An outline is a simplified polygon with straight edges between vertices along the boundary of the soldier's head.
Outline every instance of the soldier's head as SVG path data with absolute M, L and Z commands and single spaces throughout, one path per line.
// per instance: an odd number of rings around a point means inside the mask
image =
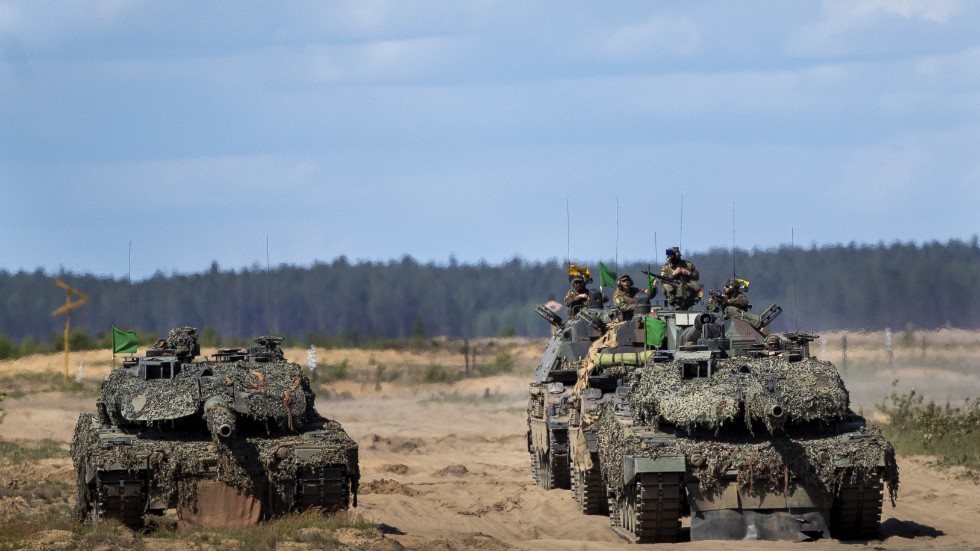
M 672 263 L 678 263 L 681 259 L 681 255 L 679 247 L 670 247 L 666 251 L 667 260 Z
M 580 276 L 573 276 L 571 279 L 572 286 L 576 289 L 580 289 L 584 288 L 585 284 L 584 278 Z
M 625 274 L 618 277 L 618 286 L 623 289 L 627 290 L 631 288 L 633 284 L 633 281 L 629 275 Z
M 733 277 L 725 282 L 724 291 L 727 294 L 732 294 L 739 290 L 741 286 L 738 280 Z

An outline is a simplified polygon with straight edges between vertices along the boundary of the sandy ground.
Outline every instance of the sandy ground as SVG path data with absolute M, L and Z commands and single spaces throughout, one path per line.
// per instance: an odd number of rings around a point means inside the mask
M 382 525 L 387 537 L 410 549 L 468 549 L 589 550 L 630 548 L 609 529 L 607 518 L 579 514 L 567 490 L 546 491 L 531 483 L 525 440 L 525 396 L 528 378 L 523 375 L 507 375 L 436 385 L 383 384 L 379 392 L 374 385 L 348 381 L 334 385 L 332 397 L 348 392 L 354 398 L 318 400 L 318 409 L 325 415 L 339 420 L 360 445 L 362 476 L 358 511 Z M 805 545 L 782 542 L 687 542 L 673 545 L 679 549 L 780 549 L 813 546 L 820 549 L 861 547 L 878 550 L 899 549 L 980 549 L 980 492 L 975 484 L 956 478 L 949 472 L 931 467 L 927 458 L 902 457 L 900 498 L 896 509 L 885 503 L 881 540 L 846 544 L 828 539 Z M 47 438 L 69 442 L 78 413 L 94 409 L 94 399 L 51 392 L 4 400 L 7 416 L 0 425 L 0 438 L 24 440 Z M 71 464 L 67 458 L 45 461 L 46 468 L 70 476 Z

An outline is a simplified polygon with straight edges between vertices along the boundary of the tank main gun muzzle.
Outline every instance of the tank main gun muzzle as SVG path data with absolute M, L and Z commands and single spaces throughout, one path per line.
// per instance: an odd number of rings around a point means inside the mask
M 225 398 L 218 396 L 214 396 L 205 401 L 204 406 L 204 416 L 207 422 L 208 428 L 215 442 L 231 440 L 235 436 L 236 420 L 235 415 L 229 406 Z

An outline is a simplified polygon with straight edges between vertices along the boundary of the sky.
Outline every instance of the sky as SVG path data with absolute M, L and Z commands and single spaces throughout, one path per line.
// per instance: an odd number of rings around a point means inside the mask
M 303 2 L 84 0 L 68 1 L 0 1 L 0 270 L 89 273 L 120 278 L 203 272 L 216 262 L 222 270 L 347 259 L 381 261 L 409 255 L 421 262 L 500 263 L 516 257 L 531 261 L 556 259 L 662 261 L 665 247 L 679 245 L 689 254 L 713 249 L 969 240 L 980 231 L 980 1 L 936 0 L 602 2 L 506 1 L 402 1 Z

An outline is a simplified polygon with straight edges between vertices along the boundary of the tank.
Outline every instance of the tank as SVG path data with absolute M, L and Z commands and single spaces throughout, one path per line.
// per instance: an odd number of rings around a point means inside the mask
M 322 417 L 314 408 L 315 395 L 301 365 L 285 361 L 280 336 L 257 337 L 255 345 L 244 349 L 221 349 L 214 355 L 201 360 L 196 329 L 185 327 L 175 329 L 142 356 L 129 356 L 103 380 L 95 412 L 80 414 L 70 451 L 77 474 L 77 514 L 83 520 L 95 522 L 114 517 L 133 529 L 143 528 L 146 514 L 160 514 L 174 508 L 181 525 L 244 526 L 292 511 L 316 508 L 331 512 L 356 506 L 359 476 L 358 447 L 337 422 Z
M 682 517 L 690 516 L 690 540 L 730 539 L 805 540 L 831 536 L 841 539 L 863 539 L 877 536 L 885 486 L 893 505 L 899 485 L 894 450 L 878 428 L 851 410 L 848 393 L 834 365 L 811 355 L 809 344 L 818 336 L 798 332 L 772 336 L 738 319 L 724 320 L 720 313 L 704 311 L 658 311 L 634 318 L 637 333 L 642 325 L 646 350 L 629 356 L 597 355 L 580 377 L 578 395 L 588 401 L 592 382 L 607 373 L 618 381 L 614 391 L 591 392 L 602 397 L 596 407 L 583 407 L 575 442 L 594 438 L 602 479 L 606 486 L 611 527 L 624 538 L 635 543 L 676 542 L 682 538 Z
M 570 399 L 578 377 L 578 369 L 582 366 L 592 344 L 601 334 L 580 316 L 565 320 L 541 304 L 535 311 L 553 325 L 553 333 L 537 367 L 529 387 L 529 397 L 527 409 L 527 444 L 531 462 L 531 475 L 535 483 L 546 489 L 570 488 L 569 440 L 568 433 L 572 404 Z
M 570 476 L 572 496 L 584 514 L 604 515 L 608 513 L 606 490 L 601 474 L 597 436 L 593 422 L 595 415 L 603 405 L 611 401 L 626 371 L 644 364 L 649 354 L 645 349 L 642 319 L 638 317 L 623 321 L 614 309 L 605 318 L 589 310 L 581 317 L 602 336 L 592 342 L 578 372 L 579 376 L 570 398 L 571 412 L 569 420 Z M 643 313 L 649 313 L 649 303 L 641 303 L 637 309 Z

